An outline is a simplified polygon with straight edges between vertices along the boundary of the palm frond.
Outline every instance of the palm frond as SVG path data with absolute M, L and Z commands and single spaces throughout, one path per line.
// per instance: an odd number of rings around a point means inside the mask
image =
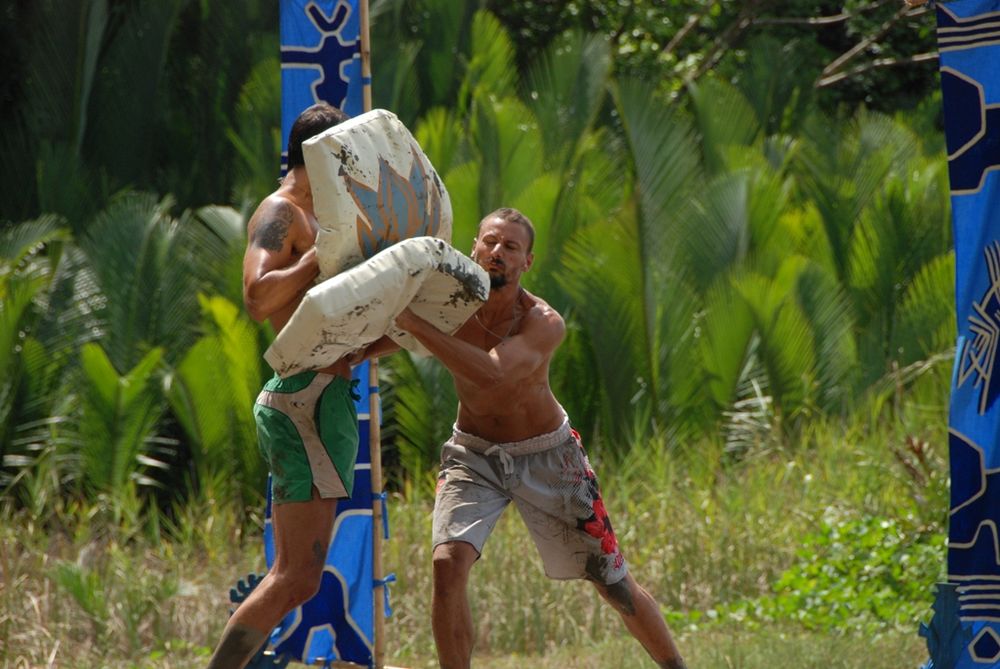
M 781 133 L 796 133 L 812 103 L 812 89 L 813 73 L 803 70 L 798 42 L 792 41 L 783 42 L 768 36 L 754 38 L 747 49 L 748 64 L 736 83 L 753 109 L 765 136 L 769 137 Z
M 680 443 L 708 426 L 714 417 L 710 409 L 711 397 L 707 387 L 707 374 L 698 350 L 699 315 L 704 308 L 703 299 L 688 277 L 678 272 L 657 272 L 657 279 L 652 295 L 655 305 L 651 335 L 648 339 L 652 381 L 655 385 L 656 404 L 652 409 L 651 419 L 656 433 L 674 443 Z
M 16 269 L 17 265 L 30 254 L 37 252 L 45 245 L 58 241 L 68 241 L 72 238 L 64 227 L 64 220 L 53 214 L 46 214 L 34 220 L 10 226 L 0 230 L 0 258 L 3 262 L 0 266 L 0 276 Z
M 620 167 L 629 160 L 624 145 L 614 134 L 604 129 L 583 133 L 573 150 L 576 157 L 563 172 L 546 171 L 544 179 L 550 176 L 557 178 L 559 189 L 545 228 L 536 230 L 536 259 L 542 263 L 533 271 L 533 281 L 545 291 L 546 299 L 558 308 L 567 302 L 559 285 L 553 278 L 567 241 L 576 231 L 604 221 L 618 213 L 627 203 L 630 175 Z
M 748 204 L 748 176 L 745 171 L 721 176 L 713 180 L 698 197 L 689 217 L 679 224 L 682 233 L 679 237 L 683 252 L 684 265 L 700 290 L 704 290 L 745 260 L 751 246 Z
M 279 170 L 276 156 L 281 156 L 282 148 L 280 109 L 280 62 L 277 57 L 261 59 L 250 73 L 240 92 L 232 124 L 226 128 L 226 136 L 236 153 L 236 159 L 231 167 L 234 174 L 234 201 L 253 199 L 272 190 Z
M 456 415 L 458 402 L 452 379 L 446 368 L 433 358 L 419 358 L 404 351 L 385 359 L 387 390 L 387 413 L 385 419 L 387 426 L 384 438 L 393 444 L 400 466 L 395 469 L 404 485 L 416 484 L 423 493 L 432 494 L 441 444 L 449 437 Z M 405 481 L 407 475 L 416 480 Z
M 479 209 L 480 215 L 507 204 L 517 197 L 543 172 L 541 156 L 537 149 L 542 142 L 538 126 L 530 110 L 516 98 L 509 97 L 501 99 L 481 99 L 476 106 L 476 112 L 472 130 L 472 140 L 478 153 L 480 162 Z
M 162 359 L 162 349 L 152 349 L 132 370 L 120 376 L 103 349 L 97 344 L 87 344 L 81 349 L 80 404 L 79 426 L 82 484 L 85 490 L 95 493 L 108 493 L 114 495 L 122 492 L 130 480 L 137 478 L 140 472 L 139 456 L 143 454 L 148 440 L 152 437 L 162 409 L 153 376 Z
M 490 210 L 483 211 L 480 202 L 480 187 L 482 168 L 478 161 L 470 160 L 454 167 L 443 177 L 451 201 L 453 214 L 452 244 L 462 250 L 471 249 L 481 217 Z
M 794 291 L 805 265 L 805 259 L 792 256 L 774 279 L 749 274 L 734 287 L 750 307 L 755 328 L 760 335 L 759 357 L 768 377 L 768 382 L 775 405 L 775 410 L 790 418 L 811 399 L 815 377 L 815 349 L 814 336 L 807 319 L 795 297 Z
M 699 131 L 706 168 L 709 173 L 718 174 L 726 169 L 725 155 L 727 147 L 752 145 L 762 130 L 754 109 L 740 91 L 732 85 L 713 76 L 709 76 L 688 84 L 693 102 L 695 123 Z
M 856 316 L 861 329 L 862 355 L 869 361 L 867 367 L 875 371 L 872 380 L 887 369 L 895 355 L 890 343 L 896 339 L 899 304 L 916 274 L 944 248 L 948 247 L 948 208 L 947 189 L 941 182 L 941 171 L 923 165 L 924 159 L 918 158 L 910 162 L 911 169 L 904 174 L 893 174 L 885 179 L 882 191 L 862 213 L 850 240 L 848 276 L 855 304 Z
M 467 109 L 473 100 L 483 100 L 490 97 L 497 98 L 513 97 L 516 83 L 515 50 L 509 36 L 500 21 L 488 11 L 480 10 L 473 17 L 471 29 L 470 57 L 458 99 L 458 108 Z
M 853 406 L 859 388 L 860 376 L 860 363 L 854 334 L 855 326 L 852 306 L 847 296 L 830 273 L 814 263 L 806 267 L 800 276 L 796 288 L 796 297 L 809 323 L 815 342 L 815 377 L 817 388 L 816 400 L 820 408 L 827 412 L 842 411 Z
M 594 351 L 586 330 L 577 320 L 574 309 L 566 309 L 563 313 L 567 327 L 565 339 L 554 355 L 550 367 L 550 383 L 554 393 L 573 422 L 574 426 L 585 438 L 597 433 L 600 427 L 601 379 L 595 358 Z
M 899 307 L 898 325 L 895 329 L 891 349 L 901 364 L 907 365 L 953 348 L 956 336 L 955 289 L 955 256 L 953 251 L 934 258 L 918 271 L 909 284 Z M 963 329 L 966 324 L 958 324 Z
M 563 185 L 559 174 L 552 172 L 544 172 L 525 187 L 519 195 L 508 201 L 509 205 L 520 210 L 532 221 L 535 231 L 534 249 L 552 249 L 551 235 L 554 225 L 552 217 L 556 212 Z M 555 287 L 549 279 L 553 271 L 560 263 L 560 256 L 558 252 L 533 251 L 536 256 L 530 272 L 523 275 L 523 280 L 526 286 L 533 291 L 537 289 L 548 299 L 555 299 L 555 295 L 550 291 Z
M 588 338 L 599 353 L 597 363 L 605 394 L 605 428 L 610 436 L 631 422 L 629 416 L 637 404 L 655 402 L 655 398 L 641 391 L 652 382 L 644 311 L 647 306 L 643 300 L 641 265 L 633 221 L 621 216 L 615 220 L 592 226 L 573 235 L 566 248 L 564 267 L 556 277 L 571 300 L 576 317 L 586 329 Z
M 746 376 L 745 371 L 750 354 L 751 344 L 754 340 L 754 319 L 748 303 L 734 287 L 742 281 L 742 272 L 737 272 L 709 289 L 704 298 L 704 313 L 699 322 L 698 343 L 701 359 L 707 375 L 707 387 L 718 409 L 730 406 L 738 399 L 741 385 Z
M 230 295 L 236 291 L 233 267 L 239 252 L 235 229 L 235 212 L 222 217 L 208 209 L 197 216 L 186 213 L 179 221 L 169 217 L 170 198 L 158 202 L 153 196 L 130 193 L 119 198 L 97 216 L 80 242 L 95 281 L 104 301 L 101 307 L 101 335 L 116 366 L 124 368 L 135 363 L 148 346 L 164 346 L 168 362 L 174 363 L 198 335 L 195 327 L 200 311 L 196 295 L 203 289 L 224 290 Z M 218 264 L 220 258 L 229 260 Z
M 621 118 L 630 151 L 635 177 L 635 191 L 638 198 L 640 222 L 639 235 L 644 270 L 659 264 L 670 264 L 676 249 L 677 225 L 689 212 L 693 193 L 697 193 L 700 180 L 700 168 L 694 134 L 689 121 L 669 109 L 664 101 L 650 98 L 648 83 L 635 80 L 625 80 L 612 89 Z
M 183 264 L 177 269 L 188 274 L 196 282 L 197 290 L 224 296 L 228 301 L 238 304 L 242 304 L 242 263 L 246 245 L 246 219 L 243 214 L 230 207 L 216 206 L 205 206 L 192 212 L 186 211 L 173 225 L 175 241 L 170 255 L 183 257 Z
M 610 69 L 610 51 L 606 38 L 598 35 L 586 35 L 578 30 L 559 35 L 529 68 L 522 89 L 522 96 L 538 120 L 545 148 L 546 166 L 558 172 L 565 171 L 582 136 L 591 126 L 605 95 Z
M 415 127 L 414 136 L 439 175 L 444 175 L 456 164 L 462 161 L 459 153 L 463 137 L 462 128 L 451 109 L 439 107 L 431 110 L 420 119 Z
M 906 174 L 908 166 L 919 150 L 919 141 L 901 124 L 883 115 L 861 111 L 851 122 L 843 133 L 831 132 L 829 119 L 819 116 L 812 117 L 805 127 L 807 140 L 796 161 L 801 171 L 803 189 L 819 210 L 841 280 L 845 279 L 848 273 L 850 245 L 856 222 L 883 189 L 885 180 L 894 172 Z

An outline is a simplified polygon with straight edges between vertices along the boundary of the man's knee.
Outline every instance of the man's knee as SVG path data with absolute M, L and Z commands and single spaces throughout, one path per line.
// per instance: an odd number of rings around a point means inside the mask
M 282 600 L 283 607 L 289 611 L 303 604 L 316 595 L 320 588 L 322 575 L 322 570 L 313 570 L 293 571 L 275 574 L 275 591 Z
M 433 577 L 435 588 L 439 590 L 447 590 L 457 584 L 462 584 L 466 581 L 472 565 L 478 557 L 478 553 L 472 545 L 465 542 L 452 542 L 438 545 L 434 551 L 432 560 L 433 566 Z
M 624 616 L 635 616 L 637 604 L 636 599 L 648 595 L 627 576 L 613 585 L 605 585 L 594 581 L 594 583 L 601 595 L 617 610 Z

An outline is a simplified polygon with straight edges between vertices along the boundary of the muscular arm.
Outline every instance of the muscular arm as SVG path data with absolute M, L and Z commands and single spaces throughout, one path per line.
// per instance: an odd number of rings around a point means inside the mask
M 298 209 L 285 199 L 273 195 L 262 203 L 251 219 L 248 229 L 248 243 L 243 266 L 243 288 L 244 302 L 251 317 L 262 322 L 276 312 L 296 302 L 312 284 L 319 271 L 315 248 L 311 246 L 314 240 L 308 223 Z M 307 246 L 311 247 L 303 253 L 299 250 Z
M 367 360 L 379 358 L 400 351 L 401 347 L 387 335 L 383 335 L 382 337 L 363 348 L 350 354 L 347 359 L 351 365 L 357 365 Z
M 429 350 L 456 377 L 484 388 L 516 383 L 525 379 L 549 358 L 562 340 L 565 332 L 565 325 L 558 313 L 550 309 L 544 309 L 541 314 L 525 316 L 520 333 L 502 341 L 488 352 L 456 337 L 446 334 L 406 308 L 396 320 L 397 326 L 409 332 Z

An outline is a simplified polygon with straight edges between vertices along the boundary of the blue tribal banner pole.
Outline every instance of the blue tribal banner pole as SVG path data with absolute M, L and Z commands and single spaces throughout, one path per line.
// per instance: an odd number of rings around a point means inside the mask
M 341 109 L 351 117 L 367 111 L 364 100 L 366 84 L 370 83 L 370 74 L 362 71 L 362 13 L 367 18 L 367 0 L 280 0 L 281 71 L 282 75 L 282 138 L 287 139 L 292 124 L 302 110 L 320 101 L 325 101 Z M 282 172 L 287 164 L 287 155 L 282 155 Z
M 952 613 L 947 633 L 924 634 L 937 640 L 941 654 L 934 669 L 976 669 L 1000 666 L 1000 444 L 1000 370 L 995 365 L 1000 344 L 1000 0 L 959 0 L 936 5 L 941 80 L 951 195 L 956 264 L 956 303 L 958 335 L 952 382 L 949 427 L 951 494 L 948 559 L 948 584 L 942 586 L 955 594 L 950 605 L 936 605 L 937 612 L 957 606 L 957 623 Z
M 273 632 L 270 641 L 276 657 L 312 664 L 382 667 L 382 623 L 387 607 L 383 600 L 386 579 L 382 577 L 380 557 L 384 501 L 381 491 L 377 373 L 374 365 L 364 364 L 353 370 L 361 395 L 356 401 L 359 423 L 359 449 L 352 498 L 339 502 L 320 590 L 314 598 L 289 614 Z M 280 0 L 282 91 L 282 135 L 285 146 L 294 119 L 307 107 L 320 101 L 329 102 L 354 117 L 370 108 L 370 71 L 367 59 L 367 0 Z M 268 566 L 273 565 L 274 553 L 269 500 L 265 525 L 265 552 Z M 287 155 L 282 154 L 281 172 L 287 171 Z

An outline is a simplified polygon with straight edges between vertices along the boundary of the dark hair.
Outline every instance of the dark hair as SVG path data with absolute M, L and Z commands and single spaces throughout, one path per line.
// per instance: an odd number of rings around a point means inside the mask
M 320 102 L 307 108 L 297 117 L 290 130 L 287 149 L 288 157 L 287 168 L 289 172 L 297 166 L 304 165 L 304 159 L 302 149 L 303 142 L 327 129 L 345 121 L 349 118 L 344 112 L 325 102 Z
M 532 222 L 522 213 L 516 209 L 508 207 L 502 207 L 488 214 L 481 220 L 477 230 L 478 235 L 483 223 L 493 218 L 499 218 L 501 221 L 519 224 L 525 228 L 529 237 L 529 242 L 527 252 L 531 253 L 535 237 L 535 232 Z

